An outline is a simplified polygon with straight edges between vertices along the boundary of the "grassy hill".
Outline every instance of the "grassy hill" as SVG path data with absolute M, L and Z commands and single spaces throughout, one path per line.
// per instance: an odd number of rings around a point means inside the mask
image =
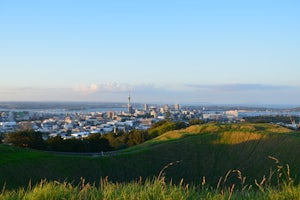
M 264 174 L 268 175 L 271 167 L 275 170 L 276 166 L 273 160 L 269 159 L 268 156 L 273 156 L 279 159 L 283 163 L 288 163 L 292 171 L 292 175 L 300 177 L 300 150 L 300 133 L 276 125 L 266 124 L 234 124 L 230 125 L 208 124 L 203 125 L 192 126 L 182 130 L 168 132 L 158 137 L 143 144 L 124 150 L 114 156 L 96 157 L 70 156 L 56 155 L 48 153 L 0 145 L 0 186 L 6 183 L 6 188 L 11 188 L 28 185 L 29 181 L 33 183 L 39 182 L 41 179 L 76 182 L 82 177 L 91 182 L 99 183 L 100 178 L 108 176 L 109 180 L 121 182 L 126 181 L 138 180 L 140 176 L 144 179 L 148 177 L 157 176 L 164 167 L 170 163 L 176 163 L 164 170 L 165 176 L 175 182 L 179 182 L 183 177 L 185 182 L 200 183 L 205 175 L 206 180 L 210 185 L 215 186 L 222 175 L 223 178 L 229 170 L 238 169 L 246 176 L 249 183 L 253 184 L 255 179 L 260 180 Z

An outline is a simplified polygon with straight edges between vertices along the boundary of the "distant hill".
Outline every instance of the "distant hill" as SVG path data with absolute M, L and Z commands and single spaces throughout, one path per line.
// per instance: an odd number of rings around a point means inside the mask
M 17 148 L 9 146 L 0 145 L 0 187 L 5 181 L 7 187 L 27 186 L 29 181 L 37 182 L 41 179 L 64 181 L 64 180 L 78 182 L 82 176 L 88 181 L 98 183 L 100 178 L 107 176 L 113 181 L 125 181 L 138 180 L 140 176 L 144 179 L 148 177 L 157 176 L 164 167 L 170 163 L 175 163 L 163 171 L 165 176 L 175 182 L 179 181 L 183 178 L 185 182 L 194 183 L 201 183 L 203 177 L 205 176 L 207 182 L 213 186 L 216 185 L 220 177 L 225 175 L 230 169 L 239 169 L 252 185 L 255 179 L 261 180 L 264 174 L 269 174 L 270 168 L 276 169 L 275 162 L 267 157 L 273 156 L 279 159 L 283 163 L 287 163 L 291 166 L 292 175 L 299 177 L 300 173 L 300 133 L 276 125 L 268 124 L 240 124 L 225 125 L 217 124 L 208 124 L 192 126 L 182 130 L 168 132 L 143 144 L 121 151 L 114 156 L 97 157 L 71 156 L 55 155 L 49 153 Z

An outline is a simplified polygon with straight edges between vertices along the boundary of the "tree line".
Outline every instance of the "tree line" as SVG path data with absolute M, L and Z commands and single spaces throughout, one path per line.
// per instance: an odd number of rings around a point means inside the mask
M 247 122 L 252 123 L 272 123 L 270 122 L 276 123 L 280 123 L 278 122 L 290 124 L 294 119 L 296 123 L 300 121 L 300 117 L 296 116 L 286 116 L 278 115 L 276 116 L 256 116 L 246 117 L 243 119 Z
M 43 139 L 43 135 L 41 132 L 37 132 L 31 129 L 24 129 L 11 133 L 6 134 L 4 138 L 4 142 L 16 146 L 41 150 L 53 151 L 68 152 L 95 152 L 119 150 L 143 143 L 146 141 L 156 137 L 168 131 L 176 130 L 184 128 L 188 126 L 188 124 L 184 122 L 173 122 L 168 120 L 164 120 L 154 124 L 150 129 L 146 130 L 133 130 L 129 132 L 117 131 L 117 133 L 112 132 L 107 134 L 90 134 L 87 138 L 77 139 L 74 138 L 70 139 L 64 139 L 60 136 L 52 137 L 45 140 Z

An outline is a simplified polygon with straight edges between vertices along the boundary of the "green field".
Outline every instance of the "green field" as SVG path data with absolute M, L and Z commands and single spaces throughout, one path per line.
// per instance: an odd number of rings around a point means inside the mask
M 42 180 L 55 181 L 62 183 L 66 181 L 77 185 L 83 177 L 88 182 L 97 186 L 102 178 L 108 177 L 110 181 L 119 183 L 150 179 L 158 176 L 163 168 L 170 163 L 175 163 L 162 171 L 168 182 L 178 183 L 183 179 L 185 183 L 197 185 L 201 184 L 204 176 L 207 185 L 216 188 L 220 177 L 224 178 L 229 170 L 240 170 L 245 177 L 247 185 L 254 185 L 254 180 L 261 180 L 264 175 L 269 176 L 270 170 L 277 170 L 277 164 L 269 156 L 279 159 L 283 166 L 288 162 L 295 184 L 299 182 L 300 168 L 300 133 L 276 125 L 266 124 L 244 124 L 234 124 L 230 125 L 210 124 L 189 127 L 183 130 L 171 131 L 145 143 L 122 151 L 113 156 L 94 156 L 96 157 L 58 155 L 3 145 L 0 145 L 0 185 L 4 185 L 8 189 L 28 186 L 29 182 L 34 185 Z M 231 173 L 225 183 L 229 185 L 239 181 L 235 173 Z M 271 180 L 276 182 L 275 177 Z

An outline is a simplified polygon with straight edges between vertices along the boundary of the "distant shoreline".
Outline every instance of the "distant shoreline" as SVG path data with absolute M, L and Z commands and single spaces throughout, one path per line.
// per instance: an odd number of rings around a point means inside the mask
M 6 109 L 11 110 L 34 110 L 57 109 L 63 109 L 67 111 L 76 111 L 92 109 L 104 109 L 108 110 L 113 111 L 114 108 L 118 108 L 118 110 L 127 109 L 127 102 L 98 102 L 76 101 L 0 101 L 0 109 L 2 110 Z M 179 105 L 183 108 L 184 107 L 199 107 L 216 108 L 220 108 L 225 109 L 223 108 L 234 109 L 292 109 L 299 108 L 300 105 L 284 104 L 221 104 L 203 103 L 182 103 Z M 142 108 L 144 104 L 162 106 L 167 104 L 172 106 L 172 103 L 138 103 L 132 102 L 132 106 L 136 108 Z

